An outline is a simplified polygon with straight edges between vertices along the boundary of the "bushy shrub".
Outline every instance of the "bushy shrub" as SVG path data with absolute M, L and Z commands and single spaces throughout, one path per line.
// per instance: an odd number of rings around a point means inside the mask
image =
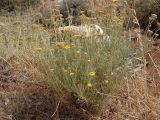
M 83 109 L 85 105 L 90 108 L 89 110 L 93 112 L 100 111 L 103 106 L 103 102 L 106 100 L 106 96 L 112 92 L 121 84 L 122 80 L 127 75 L 129 70 L 132 66 L 132 62 L 128 62 L 133 58 L 129 58 L 129 54 L 132 53 L 127 41 L 122 35 L 122 27 L 123 19 L 120 12 L 117 16 L 117 14 L 115 2 L 111 2 L 105 9 L 96 13 L 93 10 L 90 18 L 83 14 L 79 16 L 82 24 L 87 24 L 98 23 L 104 26 L 105 36 L 105 34 L 110 36 L 110 42 L 102 39 L 104 35 L 94 35 L 88 36 L 81 34 L 77 33 L 74 29 L 70 29 L 60 34 L 56 29 L 57 25 L 59 27 L 58 22 L 62 23 L 61 19 L 56 22 L 54 21 L 56 27 L 52 31 L 54 35 L 56 35 L 52 41 L 52 49 L 49 50 L 50 52 L 43 50 L 43 46 L 36 49 L 39 61 L 40 69 L 44 76 L 44 79 L 58 91 L 56 92 L 63 95 L 66 91 L 72 93 L 73 96 L 76 97 L 76 102 L 80 104 Z M 58 18 L 60 14 L 58 14 L 52 18 Z M 107 14 L 109 10 L 113 14 Z M 61 24 L 62 26 L 65 24 Z

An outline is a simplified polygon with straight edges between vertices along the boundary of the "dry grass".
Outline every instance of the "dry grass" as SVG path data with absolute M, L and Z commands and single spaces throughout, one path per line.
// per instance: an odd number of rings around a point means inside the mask
M 160 111 L 160 107 L 159 98 L 160 98 L 159 93 L 159 81 L 157 81 L 160 77 L 158 74 L 150 74 L 148 73 L 149 71 L 146 72 L 143 72 L 147 70 L 144 68 L 140 69 L 130 78 L 132 79 L 127 79 L 124 85 L 118 92 L 113 95 L 110 96 L 111 99 L 109 104 L 108 104 L 106 112 L 104 112 L 104 119 L 117 120 L 128 119 L 133 120 L 137 119 L 144 120 L 155 120 L 159 119 L 160 115 L 159 116 Z M 156 70 L 154 67 L 153 69 L 156 71 Z M 151 72 L 152 71 L 153 73 L 153 70 L 150 71 Z

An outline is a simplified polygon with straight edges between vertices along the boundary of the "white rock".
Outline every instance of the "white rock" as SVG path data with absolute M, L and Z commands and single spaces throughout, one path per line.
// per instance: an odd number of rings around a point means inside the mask
M 95 35 L 99 36 L 102 36 L 104 41 L 106 42 L 104 43 L 108 44 L 110 41 L 110 37 L 104 33 L 103 29 L 98 25 L 94 24 L 89 25 L 85 24 L 85 25 L 76 26 L 70 25 L 72 26 L 59 27 L 58 29 L 60 33 L 67 31 L 71 31 L 72 33 L 72 31 L 77 33 L 81 35 L 90 36 L 97 36 Z
M 72 26 L 59 27 L 59 30 L 60 32 L 72 30 L 80 34 L 85 34 L 86 36 L 99 35 L 104 35 L 104 33 L 101 27 L 97 25 L 93 24 L 92 25 L 88 25 L 84 24 L 86 25 L 75 26 L 71 25 Z

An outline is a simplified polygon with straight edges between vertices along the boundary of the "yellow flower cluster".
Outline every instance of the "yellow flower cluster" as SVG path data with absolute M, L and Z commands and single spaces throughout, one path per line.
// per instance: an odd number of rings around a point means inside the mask
M 42 31 L 44 28 L 42 25 L 34 24 L 32 24 L 32 29 L 39 31 Z
M 74 40 L 82 39 L 83 36 L 79 34 L 75 35 L 73 35 L 72 38 Z
M 67 29 L 64 29 L 64 32 L 76 32 L 76 28 L 74 27 L 69 27 L 71 26 L 65 28 Z
M 62 42 L 58 42 L 57 45 L 59 48 L 64 49 L 70 49 L 70 45 L 66 44 L 68 43 Z
M 114 3 L 118 1 L 119 0 L 112 0 L 110 1 Z
M 88 88 L 92 88 L 94 86 L 90 83 L 88 83 L 87 86 Z
M 96 73 L 94 72 L 89 72 L 88 75 L 90 77 L 95 77 L 96 75 Z
M 71 76 L 73 76 L 75 74 L 71 72 L 70 75 Z
M 44 49 L 40 48 L 37 48 L 35 50 L 38 52 L 40 52 Z
M 153 34 L 153 31 L 149 30 L 147 31 L 149 34 Z
M 156 34 L 153 35 L 156 37 L 158 37 L 160 35 L 156 33 Z
M 42 18 L 42 14 L 40 13 L 34 13 L 33 12 L 32 17 L 37 17 Z
M 86 60 L 90 63 L 91 63 L 91 60 Z

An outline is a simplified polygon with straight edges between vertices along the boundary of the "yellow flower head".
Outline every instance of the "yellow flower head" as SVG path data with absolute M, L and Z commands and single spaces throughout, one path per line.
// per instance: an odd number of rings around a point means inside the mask
M 32 17 L 38 17 L 42 18 L 42 14 L 40 13 L 34 13 L 33 12 Z
M 80 35 L 75 35 L 72 37 L 74 41 L 75 40 L 83 38 L 82 37 L 82 35 L 78 34 Z
M 78 54 L 82 53 L 78 50 L 78 51 L 75 52 Z
M 139 24 L 138 23 L 137 19 L 133 19 L 133 23 L 135 24 Z
M 41 52 L 42 50 L 42 48 L 36 48 L 36 51 Z
M 115 3 L 116 2 L 118 1 L 116 0 L 111 0 L 111 2 Z
M 93 77 L 97 75 L 96 74 L 95 72 L 89 72 L 88 75 L 89 77 Z
M 71 27 L 65 30 L 67 32 L 75 32 L 77 30 L 75 28 Z
M 88 83 L 87 86 L 88 87 L 90 88 L 94 86 L 90 83 Z
M 72 17 L 71 15 L 67 17 L 68 20 L 72 20 L 73 19 L 73 15 Z
M 124 24 L 122 22 L 118 22 L 118 25 L 121 26 Z
M 153 35 L 156 37 L 158 37 L 160 35 L 156 33 L 156 34 Z
M 66 32 L 70 32 L 68 33 L 72 32 L 70 33 L 74 32 L 73 33 L 77 31 L 76 26 L 68 26 L 64 27 L 59 27 L 58 29 L 61 33 L 61 31 Z
M 32 28 L 35 29 L 39 28 L 40 26 L 37 24 L 32 24 Z
M 66 49 L 70 49 L 70 45 L 66 44 L 68 43 L 62 42 L 58 42 L 57 45 L 59 48 Z
M 149 34 L 153 34 L 153 31 L 149 30 L 148 31 Z
M 71 72 L 70 75 L 71 76 L 73 76 L 75 74 Z
M 59 4 L 55 4 L 55 8 L 57 8 L 61 7 Z
M 59 47 L 63 47 L 65 43 L 66 44 L 65 42 L 57 42 L 57 46 Z
M 66 49 L 70 49 L 70 45 L 66 45 L 68 44 L 64 45 L 64 47 L 62 48 Z
M 42 31 L 44 28 L 42 25 L 34 24 L 32 24 L 32 28 L 35 30 Z
M 90 63 L 92 61 L 90 60 L 86 60 Z

